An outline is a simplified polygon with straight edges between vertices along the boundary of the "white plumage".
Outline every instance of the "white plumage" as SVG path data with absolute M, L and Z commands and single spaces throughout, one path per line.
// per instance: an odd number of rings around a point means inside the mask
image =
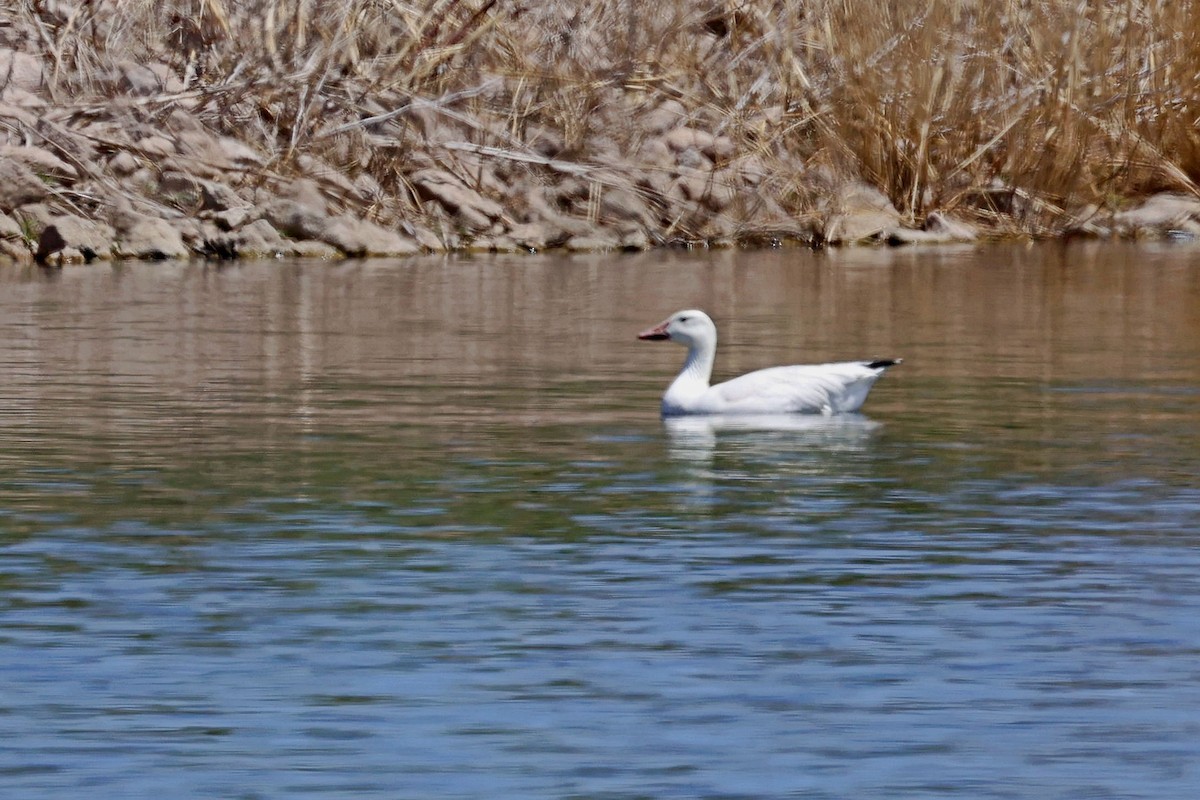
M 664 416 L 691 414 L 779 414 L 800 413 L 829 415 L 857 411 L 863 404 L 872 386 L 888 367 L 902 362 L 898 359 L 774 367 L 755 371 L 716 385 L 710 385 L 717 343 L 716 325 L 702 310 L 679 311 L 658 325 L 639 334 L 642 340 L 670 340 L 687 346 L 688 352 L 682 370 L 663 396 L 662 411 Z

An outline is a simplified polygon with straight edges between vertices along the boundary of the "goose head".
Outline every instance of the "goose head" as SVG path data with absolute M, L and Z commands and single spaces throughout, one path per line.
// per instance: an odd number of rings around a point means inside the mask
M 715 349 L 716 335 L 716 327 L 710 317 L 701 310 L 690 309 L 677 312 L 659 324 L 640 333 L 637 337 L 642 340 L 669 340 L 682 344 L 690 349 L 710 347 Z

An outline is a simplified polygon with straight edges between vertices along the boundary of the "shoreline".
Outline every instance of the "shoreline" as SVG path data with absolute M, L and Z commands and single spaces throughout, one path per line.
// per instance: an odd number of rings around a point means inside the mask
M 1137 114 L 1121 129 L 1034 116 L 1026 136 L 1046 145 L 1037 162 L 1021 167 L 1030 142 L 1015 138 L 1011 115 L 1030 104 L 1018 93 L 996 120 L 982 120 L 967 140 L 959 130 L 989 95 L 982 77 L 967 101 L 944 74 L 971 68 L 963 54 L 942 56 L 942 68 L 909 87 L 929 92 L 927 102 L 865 93 L 899 74 L 903 62 L 866 78 L 830 57 L 830 47 L 787 53 L 765 50 L 837 23 L 838 42 L 877 47 L 850 17 L 767 22 L 750 14 L 759 4 L 717 4 L 705 12 L 683 7 L 635 20 L 633 4 L 599 3 L 585 21 L 554 2 L 536 11 L 435 1 L 419 19 L 380 18 L 344 34 L 355 50 L 330 44 L 331 31 L 368 7 L 356 2 L 312 18 L 305 3 L 273 2 L 268 17 L 203 0 L 161 19 L 114 2 L 33 4 L 0 21 L 0 260 L 56 265 L 106 259 L 303 257 L 333 259 L 445 252 L 637 251 L 663 247 L 849 246 L 1020 239 L 1200 237 L 1200 197 L 1186 155 L 1136 129 Z M 959 30 L 907 31 L 906 47 L 943 45 L 950 34 L 984 41 L 1037 20 L 1010 21 L 996 31 L 956 18 Z M 1139 31 L 1148 42 L 1168 36 L 1171 19 L 1153 19 Z M 1081 98 L 1097 92 L 1107 73 L 1079 77 Z M 1121 153 L 1082 163 L 1097 147 L 1123 144 Z M 613 42 L 609 26 L 628 21 L 628 41 Z M 1082 99 L 1045 99 L 1079 109 Z M 574 51 L 559 41 L 570 28 Z

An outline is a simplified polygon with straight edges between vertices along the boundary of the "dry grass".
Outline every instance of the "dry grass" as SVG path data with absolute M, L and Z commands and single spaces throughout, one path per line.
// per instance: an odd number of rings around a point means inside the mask
M 244 140 L 266 156 L 274 174 L 297 170 L 300 156 L 317 156 L 351 177 L 367 174 L 380 189 L 376 215 L 398 218 L 424 210 L 409 181 L 414 170 L 437 164 L 499 199 L 516 183 L 579 183 L 557 194 L 564 210 L 589 218 L 603 213 L 595 187 L 631 183 L 647 199 L 662 198 L 665 184 L 690 168 L 711 186 L 732 185 L 737 199 L 717 214 L 698 209 L 661 221 L 682 236 L 742 235 L 817 214 L 829 185 L 859 179 L 881 189 L 903 215 L 917 224 L 933 210 L 949 211 L 1015 233 L 1053 235 L 1079 210 L 1162 189 L 1200 194 L 1200 38 L 1193 34 L 1198 5 L 1190 0 L 1073 1 L 993 0 L 745 0 L 644 3 L 637 0 L 560 0 L 548 3 L 487 0 L 110 0 L 67 6 L 44 0 L 19 0 L 15 16 L 53 66 L 54 101 L 82 106 L 104 102 L 113 92 L 105 78 L 121 61 L 163 61 L 183 80 L 184 90 L 122 106 L 131 121 L 162 124 L 180 102 L 213 129 Z M 645 144 L 659 134 L 653 112 L 667 102 L 692 127 L 730 138 L 734 150 L 711 163 L 670 167 L 645 157 Z

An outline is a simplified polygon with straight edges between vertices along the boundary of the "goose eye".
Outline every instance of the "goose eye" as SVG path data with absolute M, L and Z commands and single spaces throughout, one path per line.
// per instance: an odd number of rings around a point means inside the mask
M 689 317 L 685 316 L 678 318 L 678 321 L 682 323 L 686 323 L 689 319 Z

